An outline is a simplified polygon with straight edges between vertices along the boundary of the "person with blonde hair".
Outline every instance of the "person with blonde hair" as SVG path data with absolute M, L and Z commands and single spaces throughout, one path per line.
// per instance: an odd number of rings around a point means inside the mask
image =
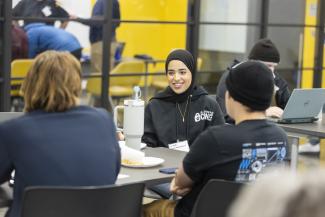
M 325 200 L 325 170 L 313 170 L 306 173 L 295 174 L 288 171 L 267 174 L 259 179 L 257 182 L 244 188 L 230 209 L 228 217 L 310 217 L 320 217 L 324 216 L 325 208 L 323 204 Z
M 77 59 L 67 52 L 48 51 L 37 56 L 23 84 L 21 89 L 25 102 L 25 114 L 19 118 L 11 120 L 0 125 L 0 184 L 9 180 L 11 172 L 15 169 L 14 192 L 13 202 L 7 217 L 20 217 L 22 197 L 24 189 L 29 186 L 93 186 L 114 184 L 120 169 L 120 150 L 115 135 L 115 125 L 106 110 L 79 105 L 79 96 L 81 92 L 81 67 Z

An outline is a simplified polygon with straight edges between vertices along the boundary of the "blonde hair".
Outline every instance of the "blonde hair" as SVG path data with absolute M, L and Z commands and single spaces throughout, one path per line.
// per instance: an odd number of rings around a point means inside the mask
M 314 170 L 306 173 L 296 174 L 286 171 L 279 173 L 266 175 L 251 185 L 252 186 L 245 187 L 231 208 L 228 217 L 262 217 L 323 217 L 325 212 L 325 207 L 323 204 L 325 200 L 325 170 Z
M 69 109 L 77 105 L 77 99 L 80 95 L 81 91 L 81 67 L 79 61 L 74 56 L 67 52 L 46 51 L 36 57 L 35 60 L 22 85 L 21 92 L 23 94 L 25 103 L 25 111 L 30 112 L 34 110 L 44 110 L 48 112 L 61 112 Z

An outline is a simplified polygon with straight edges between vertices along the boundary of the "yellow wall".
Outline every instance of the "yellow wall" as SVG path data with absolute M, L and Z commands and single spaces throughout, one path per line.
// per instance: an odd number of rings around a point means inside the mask
M 314 67 L 315 47 L 315 32 L 316 34 L 315 28 L 305 28 L 304 33 L 304 44 L 303 63 L 303 67 L 306 68 L 310 68 Z M 316 25 L 317 7 L 317 0 L 306 0 L 305 19 L 305 24 L 308 25 Z M 313 87 L 313 70 L 304 70 L 302 76 L 302 87 L 305 88 L 309 88 Z M 325 87 L 325 71 L 323 71 L 322 76 L 322 87 Z M 324 57 L 324 64 L 325 62 L 325 55 Z
M 130 57 L 136 54 L 147 54 L 157 59 L 165 59 L 169 51 L 174 48 L 185 48 L 186 40 L 186 25 L 156 24 L 136 24 L 122 23 L 117 32 L 117 37 L 118 41 L 126 42 L 126 46 L 123 55 Z M 137 20 L 172 21 L 186 21 L 187 13 L 187 0 L 120 0 L 121 16 L 123 20 Z

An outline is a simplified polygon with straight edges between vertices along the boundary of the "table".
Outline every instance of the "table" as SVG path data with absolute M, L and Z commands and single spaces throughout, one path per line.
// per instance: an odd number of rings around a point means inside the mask
M 286 132 L 295 133 L 311 136 L 319 137 L 321 138 L 325 138 L 325 125 L 322 124 L 321 121 L 317 121 L 317 122 L 310 123 L 294 124 L 278 124 L 279 126 L 283 128 Z
M 291 124 L 278 124 L 278 126 L 282 127 L 286 132 L 291 133 L 298 136 L 304 135 L 305 136 L 313 136 L 323 138 L 325 138 L 325 125 L 323 125 L 321 121 L 317 121 L 312 123 Z M 320 158 L 321 160 L 325 160 L 325 139 L 321 139 L 320 144 Z
M 145 183 L 147 187 L 162 183 L 169 182 L 175 176 L 172 174 L 163 174 L 159 172 L 159 168 L 170 167 L 178 167 L 181 162 L 186 154 L 185 152 L 178 151 L 165 148 L 152 148 L 146 147 L 145 152 L 146 156 L 163 158 L 165 161 L 163 164 L 155 167 L 147 168 L 131 168 L 121 167 L 120 174 L 130 175 L 126 178 L 122 178 L 117 180 L 117 184 L 123 184 L 135 182 L 141 182 Z
M 163 158 L 165 161 L 163 164 L 155 167 L 145 168 L 131 168 L 121 167 L 120 174 L 124 174 L 129 176 L 126 178 L 122 178 L 117 180 L 116 184 L 126 184 L 130 183 L 141 182 L 145 183 L 146 187 L 154 185 L 171 181 L 174 176 L 173 174 L 167 175 L 169 174 L 163 174 L 159 172 L 159 168 L 168 167 L 178 167 L 181 162 L 186 154 L 185 152 L 178 151 L 165 148 L 152 148 L 146 147 L 145 152 L 146 156 Z M 12 189 L 6 184 L 0 186 L 0 208 L 9 206 L 11 202 L 12 198 Z
M 7 207 L 11 204 L 12 198 L 12 190 L 8 185 L 7 183 L 0 186 L 0 208 L 3 207 Z

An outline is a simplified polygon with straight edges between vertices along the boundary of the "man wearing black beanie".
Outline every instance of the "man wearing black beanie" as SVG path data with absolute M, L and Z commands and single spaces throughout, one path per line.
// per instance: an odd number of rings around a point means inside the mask
M 249 54 L 248 58 L 251 60 L 256 60 L 261 62 L 265 64 L 272 72 L 273 77 L 274 81 L 274 91 L 270 107 L 266 111 L 267 116 L 272 117 L 280 117 L 287 102 L 290 96 L 290 91 L 289 91 L 287 82 L 282 78 L 275 71 L 275 67 L 279 64 L 280 60 L 280 54 L 278 50 L 274 44 L 270 39 L 265 38 L 258 40 L 252 48 Z M 239 61 L 235 60 L 230 68 L 224 73 L 220 79 L 217 87 L 216 98 L 225 116 L 226 122 L 233 123 L 233 121 L 226 112 L 225 107 L 225 93 L 227 89 L 225 82 L 227 76 L 231 67 L 236 65 Z
M 242 182 L 248 182 L 253 181 L 264 171 L 265 167 L 271 166 L 276 167 L 284 164 L 283 161 L 286 156 L 287 150 L 287 136 L 283 129 L 282 129 L 266 119 L 265 111 L 270 105 L 272 98 L 274 86 L 273 76 L 269 68 L 264 64 L 257 61 L 246 61 L 238 64 L 230 70 L 229 74 L 226 79 L 226 83 L 228 90 L 226 93 L 226 108 L 228 113 L 235 121 L 235 125 L 212 126 L 199 135 L 192 145 L 190 150 L 180 165 L 174 178 L 171 184 L 171 192 L 182 197 L 176 204 L 174 211 L 174 217 L 187 217 L 191 216 L 192 209 L 197 198 L 204 185 L 211 179 L 221 179 Z M 166 210 L 174 207 L 161 207 L 161 210 L 151 210 L 145 207 L 144 212 L 144 217 L 165 216 Z M 156 208 L 160 202 L 156 201 Z

